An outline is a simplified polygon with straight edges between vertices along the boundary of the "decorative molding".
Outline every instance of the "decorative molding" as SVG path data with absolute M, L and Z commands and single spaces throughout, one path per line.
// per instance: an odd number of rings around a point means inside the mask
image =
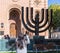
M 17 2 L 19 0 L 12 0 L 13 2 Z
M 36 0 L 33 2 L 37 5 L 39 5 L 41 1 L 42 0 Z

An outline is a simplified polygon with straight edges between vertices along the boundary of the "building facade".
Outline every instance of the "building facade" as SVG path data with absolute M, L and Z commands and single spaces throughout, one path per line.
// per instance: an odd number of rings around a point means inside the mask
M 26 31 L 26 30 L 23 25 L 21 19 L 21 7 L 24 7 L 24 11 L 25 10 L 27 10 L 25 8 L 28 7 L 33 7 L 34 9 L 34 15 L 36 10 L 37 11 L 38 11 L 43 8 L 47 9 L 48 7 L 48 0 L 0 0 L 0 36 L 3 36 L 8 34 L 9 35 L 12 37 L 16 37 L 16 34 L 17 36 L 20 32 L 25 31 Z M 40 33 L 40 35 L 45 36 L 47 39 L 48 37 L 48 33 L 49 35 L 48 31 L 48 30 L 42 33 Z M 24 18 L 25 16 L 26 11 L 24 14 Z

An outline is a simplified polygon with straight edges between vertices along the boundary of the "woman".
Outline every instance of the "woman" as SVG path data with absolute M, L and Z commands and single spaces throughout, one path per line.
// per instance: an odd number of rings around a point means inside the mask
M 16 53 L 27 53 L 27 47 L 28 41 L 26 41 L 30 38 L 27 38 L 27 37 L 22 35 L 22 33 L 17 37 L 16 42 L 16 49 L 17 47 Z M 23 38 L 25 37 L 28 39 Z

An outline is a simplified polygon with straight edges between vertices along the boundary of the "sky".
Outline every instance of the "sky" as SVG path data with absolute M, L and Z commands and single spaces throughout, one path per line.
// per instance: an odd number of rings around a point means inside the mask
M 59 4 L 60 6 L 60 0 L 48 0 L 48 6 L 50 6 L 52 4 Z

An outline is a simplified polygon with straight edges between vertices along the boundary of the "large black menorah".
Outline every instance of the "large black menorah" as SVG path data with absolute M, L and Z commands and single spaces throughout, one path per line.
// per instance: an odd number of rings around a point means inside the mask
M 39 35 L 39 33 L 46 31 L 49 28 L 52 22 L 52 10 L 48 11 L 48 9 L 43 9 L 41 10 L 41 15 L 39 16 L 39 12 L 37 11 L 35 16 L 35 18 L 33 18 L 33 7 L 29 8 L 29 7 L 26 7 L 26 16 L 25 18 L 27 23 L 27 26 L 24 20 L 24 7 L 22 7 L 22 22 L 23 22 L 24 27 L 29 31 L 35 33 L 35 35 Z M 45 22 L 41 25 L 40 24 L 43 22 Z M 40 30 L 41 28 L 44 28 L 44 29 Z M 29 9 L 30 9 L 30 13 L 29 13 Z M 40 16 L 41 16 L 41 20 L 40 20 Z M 45 25 L 46 27 L 44 28 Z M 45 21 L 44 21 L 45 18 Z M 31 22 L 30 22 L 31 19 Z M 29 15 L 30 14 L 30 16 Z M 30 17 L 30 19 L 29 18 Z M 33 22 L 31 23 L 31 22 Z M 32 24 L 32 23 L 34 23 Z M 32 28 L 34 28 L 32 29 Z M 34 25 L 33 25 L 34 24 Z M 47 26 L 46 26 L 47 25 Z M 30 28 L 29 27 L 30 27 Z

